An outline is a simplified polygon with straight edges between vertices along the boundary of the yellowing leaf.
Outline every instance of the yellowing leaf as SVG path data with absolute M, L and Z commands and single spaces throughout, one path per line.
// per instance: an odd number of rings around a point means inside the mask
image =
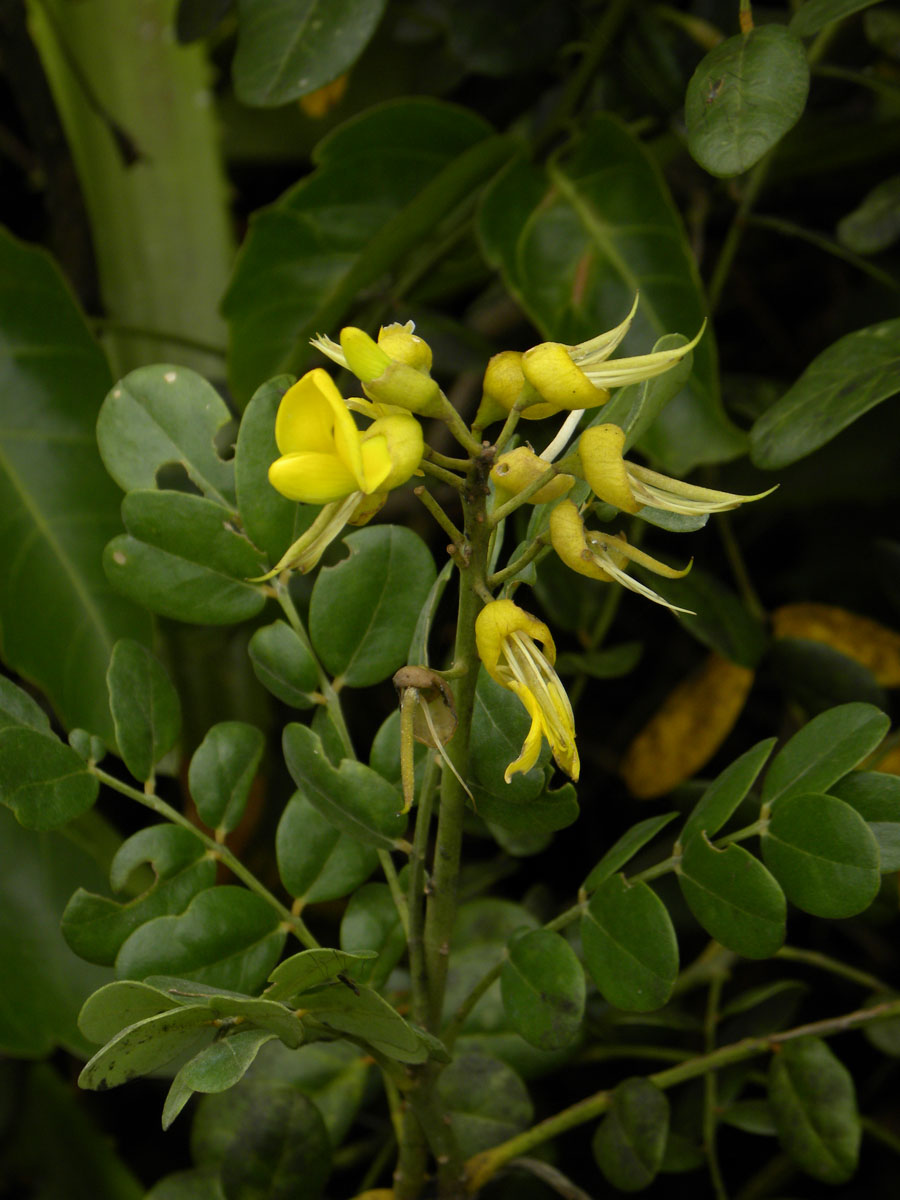
M 661 796 L 702 768 L 715 753 L 733 727 L 743 707 L 754 678 L 754 671 L 712 653 L 700 669 L 677 686 L 669 695 L 660 708 L 631 742 L 620 765 L 620 773 L 633 795 L 643 799 Z
M 822 642 L 871 670 L 877 683 L 886 687 L 900 687 L 900 634 L 869 618 L 857 615 L 841 608 L 815 603 L 800 603 L 781 607 L 772 614 L 773 632 L 776 638 L 802 638 Z

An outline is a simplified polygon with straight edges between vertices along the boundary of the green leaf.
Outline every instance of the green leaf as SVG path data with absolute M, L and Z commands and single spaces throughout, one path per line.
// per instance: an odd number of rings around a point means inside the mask
M 355 891 L 371 874 L 379 862 L 375 846 L 363 843 L 337 828 L 300 792 L 295 792 L 285 808 L 276 830 L 276 850 L 280 877 L 287 891 L 306 904 L 338 899 Z
M 236 531 L 218 503 L 194 495 L 176 492 L 132 491 L 122 502 L 122 517 L 128 533 L 112 539 L 103 555 L 103 566 L 113 587 L 155 612 L 181 621 L 209 624 L 230 624 L 252 617 L 264 607 L 266 597 L 261 587 L 245 582 L 261 573 L 261 558 L 250 542 Z
M 741 1131 L 761 1136 L 774 1136 L 777 1132 L 768 1101 L 763 1099 L 746 1099 L 729 1104 L 721 1116 L 722 1122 Z
M 814 793 L 794 793 L 777 804 L 762 835 L 763 858 L 791 901 L 806 912 L 834 919 L 849 917 L 865 910 L 879 892 L 880 868 L 878 845 L 866 822 L 852 807 L 831 796 Z
M 92 1090 L 106 1090 L 163 1067 L 174 1059 L 211 1041 L 215 1033 L 214 1015 L 206 1005 L 182 1006 L 147 1018 L 122 1030 L 87 1063 L 78 1078 L 79 1086 Z
M 33 830 L 47 830 L 59 827 L 79 816 L 95 803 L 99 787 L 96 777 L 88 771 L 82 758 L 72 749 L 55 738 L 23 725 L 13 725 L 0 732 L 0 802 L 12 809 L 21 825 Z
M 861 1130 L 852 1077 L 823 1040 L 812 1037 L 805 1037 L 783 1042 L 770 1062 L 768 1099 L 780 1140 L 789 1157 L 808 1174 L 825 1183 L 838 1184 L 851 1178 L 857 1167 Z
M 233 464 L 220 458 L 214 445 L 217 434 L 231 418 L 227 407 L 212 385 L 194 371 L 184 366 L 156 365 L 137 368 L 114 386 L 103 402 L 97 422 L 97 442 L 107 471 L 125 492 L 157 488 L 159 469 L 173 463 L 182 466 L 191 482 L 208 498 L 231 510 L 234 498 Z
M 623 834 L 602 857 L 592 870 L 582 886 L 583 890 L 587 893 L 593 892 L 623 867 L 636 854 L 670 823 L 678 813 L 671 812 L 646 819 L 636 824 Z
M 237 396 L 250 396 L 260 381 L 285 370 L 296 371 L 310 361 L 309 339 L 317 332 L 336 332 L 341 320 L 360 293 L 384 277 L 410 251 L 417 250 L 445 216 L 466 200 L 511 152 L 511 142 L 493 135 L 489 126 L 470 112 L 424 98 L 397 100 L 365 111 L 320 141 L 313 156 L 316 169 L 271 206 L 255 214 L 222 306 L 231 331 L 229 377 Z
M 756 466 L 772 470 L 784 467 L 812 453 L 877 404 L 895 395 L 900 388 L 900 319 L 894 319 L 861 329 L 840 338 L 815 358 L 789 390 L 755 422 L 750 434 L 751 456 Z
M 149 1018 L 179 1007 L 179 1001 L 169 996 L 162 990 L 142 982 L 132 981 L 112 981 L 92 994 L 85 1002 L 78 1017 L 79 1029 L 89 1041 L 96 1043 L 106 1043 L 126 1028 Z
M 334 566 L 320 569 L 310 600 L 309 631 L 312 644 L 327 669 L 347 686 L 365 687 L 386 679 L 406 661 L 420 611 L 436 578 L 434 561 L 424 542 L 415 533 L 400 526 L 382 525 L 363 529 L 344 538 L 349 555 Z
M 251 994 L 269 974 L 280 954 L 285 936 L 278 913 L 259 897 L 240 887 L 218 886 L 199 893 L 182 914 L 158 917 L 140 926 L 124 943 L 117 958 L 117 972 L 121 978 L 141 979 L 158 974 L 169 974 Z
M 610 1110 L 597 1129 L 592 1144 L 595 1159 L 607 1180 L 618 1190 L 627 1192 L 638 1191 L 650 1185 L 661 1167 L 669 1129 L 669 1105 L 665 1094 L 647 1079 L 631 1078 L 624 1081 L 614 1089 Z
M 406 939 L 394 899 L 387 885 L 380 883 L 366 883 L 355 891 L 348 903 L 341 922 L 340 943 L 343 951 L 359 956 L 377 952 L 377 961 L 362 964 L 354 969 L 353 975 L 374 988 L 382 987 L 406 950 Z
M 59 833 L 35 833 L 22 828 L 11 813 L 0 807 L 0 960 L 4 964 L 3 1002 L 0 1006 L 0 1054 L 37 1059 L 49 1055 L 59 1044 L 74 1053 L 86 1055 L 92 1051 L 77 1027 L 78 1011 L 84 997 L 110 979 L 109 972 L 79 960 L 66 945 L 59 930 L 59 918 L 69 895 L 81 881 L 101 887 L 104 879 L 91 852 Z
M 500 1143 L 521 1132 L 532 1123 L 533 1107 L 526 1088 L 519 1075 L 503 1062 L 484 1054 L 465 1052 L 460 1054 L 444 1070 L 439 1078 L 438 1089 L 442 1107 L 450 1118 L 450 1123 L 464 1157 L 470 1157 Z
M 109 700 L 119 752 L 132 775 L 142 782 L 151 778 L 154 766 L 174 747 L 181 730 L 181 711 L 179 697 L 161 665 L 149 649 L 131 639 L 121 639 L 114 645 L 107 674 Z
M 355 979 L 369 967 L 369 960 L 376 958 L 374 950 L 352 953 L 328 947 L 317 947 L 299 952 L 282 961 L 270 974 L 266 997 L 270 1000 L 289 1001 L 297 994 L 333 981 L 343 974 L 352 975 Z
M 878 686 L 870 669 L 831 646 L 811 639 L 787 637 L 775 639 L 767 657 L 767 667 L 787 694 L 809 714 L 820 713 L 838 704 L 857 702 L 886 708 L 886 693 Z
M 212 1093 L 225 1091 L 240 1080 L 252 1064 L 262 1046 L 275 1037 L 273 1033 L 258 1029 L 237 1031 L 207 1046 L 185 1064 L 174 1077 L 164 1106 L 162 1124 L 167 1130 L 193 1092 Z
M 221 1187 L 218 1169 L 193 1168 L 187 1170 L 175 1172 L 164 1177 L 147 1192 L 143 1200 L 225 1200 Z
M 672 580 L 642 570 L 642 577 L 665 599 L 692 612 L 674 614 L 681 624 L 699 641 L 725 658 L 748 668 L 755 668 L 766 647 L 766 635 L 764 627 L 738 596 L 712 575 L 695 566 L 685 578 Z M 685 566 L 685 556 L 680 559 L 678 566 Z
M 707 316 L 695 262 L 661 173 L 640 142 L 612 116 L 594 116 L 581 134 L 552 160 L 547 174 L 521 159 L 515 160 L 487 190 L 479 215 L 479 232 L 487 258 L 502 270 L 507 286 L 544 337 L 574 345 L 618 324 L 628 312 L 638 291 L 642 301 L 622 351 L 625 355 L 646 354 L 662 335 L 677 333 L 693 338 Z M 746 440 L 725 417 L 719 400 L 714 339 L 709 329 L 693 352 L 693 372 L 689 387 L 667 405 L 644 440 L 647 450 L 669 471 L 680 476 L 697 464 L 721 461 L 741 453 Z
M 29 728 L 52 737 L 49 718 L 43 710 L 30 695 L 3 676 L 0 676 L 0 731 L 10 728 L 20 727 Z
M 764 958 L 773 955 L 783 943 L 785 935 L 786 905 L 784 894 L 773 877 L 759 861 L 744 848 L 733 843 L 721 850 L 714 848 L 703 833 L 691 839 L 685 850 L 678 871 L 678 881 L 683 895 L 694 916 L 708 933 L 725 947 L 747 958 Z
M 762 801 L 770 807 L 793 795 L 808 792 L 824 792 L 851 770 L 880 744 L 890 725 L 888 716 L 868 704 L 852 703 L 833 708 L 815 717 L 791 738 L 775 757 L 766 775 L 762 790 Z
M 254 394 L 242 416 L 235 451 L 234 469 L 238 509 L 246 534 L 255 545 L 266 554 L 272 566 L 312 522 L 318 512 L 315 506 L 300 505 L 283 497 L 268 481 L 268 467 L 279 455 L 274 432 L 277 412 L 282 396 L 294 381 L 293 376 L 280 376 L 261 385 Z
M 248 652 L 254 673 L 261 683 L 276 697 L 292 707 L 306 709 L 313 707 L 315 702 L 309 697 L 318 687 L 318 675 L 312 655 L 295 632 L 286 622 L 278 620 L 255 631 L 249 642 Z
M 79 887 L 71 897 L 62 916 L 61 929 L 67 943 L 79 956 L 91 962 L 112 965 L 124 941 L 139 926 L 158 916 L 182 913 L 196 894 L 214 886 L 217 866 L 206 854 L 203 842 L 188 830 L 167 824 L 144 828 L 122 844 L 111 865 L 111 882 L 115 891 L 123 890 L 134 871 L 146 863 L 153 867 L 153 882 L 143 893 L 123 903 Z
M 702 832 L 711 838 L 725 825 L 747 794 L 769 757 L 777 739 L 771 738 L 758 743 L 731 764 L 707 787 L 692 811 L 679 837 L 680 844 L 685 847 Z
M 557 933 L 546 930 L 534 930 L 512 941 L 507 961 L 503 965 L 500 982 L 504 1007 L 513 1028 L 531 1044 L 546 1050 L 559 1049 L 572 1044 L 580 1032 L 585 1000 L 585 982 L 583 969 L 569 943 Z
M 238 825 L 244 812 L 265 745 L 264 736 L 258 728 L 241 721 L 230 721 L 217 724 L 210 728 L 191 760 L 188 773 L 189 788 L 200 817 L 209 828 L 229 833 Z
M 361 1039 L 378 1051 L 399 1062 L 412 1063 L 424 1062 L 428 1055 L 427 1043 L 385 999 L 364 984 L 347 986 L 340 981 L 321 989 L 299 994 L 292 1001 L 302 1011 L 305 1019 L 312 1018 L 328 1030 Z
M 319 89 L 348 70 L 365 48 L 384 12 L 386 0 L 239 0 L 238 42 L 233 65 L 233 79 L 236 94 L 241 103 L 252 106 L 278 106 Z
M 284 757 L 292 777 L 300 790 L 319 812 L 338 829 L 359 841 L 386 850 L 394 849 L 406 828 L 407 816 L 401 813 L 402 799 L 398 790 L 370 768 L 354 760 L 344 759 L 336 771 L 324 755 L 320 738 L 308 727 L 293 723 L 285 727 L 283 738 Z
M 874 4 L 880 0 L 807 0 L 794 14 L 789 24 L 790 31 L 798 37 L 810 37 L 816 34 L 828 24 L 842 19 Z
M 223 18 L 234 5 L 235 0 L 178 0 L 175 22 L 175 33 L 179 44 L 187 44 L 213 34 Z
M 535 767 L 527 772 L 515 774 L 507 784 L 504 780 L 504 773 L 508 765 L 520 756 L 523 743 L 532 723 L 524 707 L 515 695 L 492 679 L 482 668 L 477 683 L 470 746 L 470 768 L 476 782 L 488 793 L 507 802 L 522 804 L 535 800 L 544 790 L 544 773 L 541 766 L 549 756 L 545 746 Z
M 626 433 L 623 454 L 646 435 L 665 407 L 681 392 L 691 377 L 693 366 L 693 350 L 662 375 L 618 389 L 609 402 L 601 407 L 587 427 L 607 423 L 618 424 Z M 661 336 L 651 348 L 654 353 L 676 348 L 687 343 L 689 339 L 681 332 Z
M 428 642 L 434 617 L 448 583 L 453 576 L 454 564 L 452 559 L 448 559 L 435 579 L 425 600 L 421 607 L 416 626 L 409 648 L 409 663 L 427 665 L 429 661 L 428 650 Z
M 630 884 L 619 874 L 607 880 L 594 894 L 584 915 L 581 927 L 585 961 L 588 970 L 607 1001 L 616 1007 L 629 1011 L 646 1012 L 661 1007 L 670 997 L 678 972 L 678 949 L 675 933 L 667 909 L 645 882 Z
M 472 783 L 473 806 L 478 815 L 492 827 L 492 831 L 498 829 L 508 831 L 522 838 L 536 838 L 568 827 L 578 820 L 579 810 L 576 788 L 568 781 L 556 789 L 546 788 L 535 797 L 526 801 L 511 797 L 507 791 L 492 791 Z
M 750 32 L 727 39 L 704 57 L 689 82 L 684 105 L 689 151 L 698 163 L 713 175 L 726 177 L 740 174 L 756 164 L 796 124 L 804 110 L 809 89 L 809 68 L 803 46 L 797 36 L 781 25 L 756 26 Z
M 900 777 L 873 771 L 857 771 L 846 776 L 830 789 L 830 793 L 851 806 L 863 817 L 878 844 L 880 855 L 880 870 L 884 873 L 900 870 Z
M 222 1190 L 226 1200 L 297 1200 L 298 1196 L 315 1200 L 321 1195 L 331 1170 L 331 1147 L 323 1120 L 315 1105 L 292 1084 L 271 1080 L 253 1080 L 238 1096 L 230 1091 L 215 1099 L 221 1102 L 209 1111 L 230 1115 L 220 1169 Z
M 111 384 L 108 366 L 50 255 L 0 232 L 0 327 L 2 331 L 0 409 L 0 549 L 0 620 L 4 659 L 17 673 L 41 686 L 66 727 L 83 727 L 113 742 L 104 678 L 113 644 L 120 636 L 149 640 L 150 626 L 147 615 L 110 590 L 99 563 L 104 545 L 118 529 L 118 494 L 98 457 L 94 429 L 99 400 Z
M 631 641 L 597 651 L 558 654 L 555 666 L 559 674 L 584 674 L 592 678 L 604 679 L 619 678 L 631 672 L 639 661 L 643 652 L 643 643 L 636 641 Z
M 837 236 L 840 243 L 857 254 L 869 255 L 879 253 L 894 244 L 900 236 L 900 176 L 895 175 L 879 184 L 868 193 L 858 207 L 839 222 L 837 228 Z

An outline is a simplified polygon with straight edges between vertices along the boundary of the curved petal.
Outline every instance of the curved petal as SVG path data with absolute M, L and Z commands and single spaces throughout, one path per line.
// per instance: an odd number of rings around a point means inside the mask
M 546 342 L 529 350 L 522 356 L 522 369 L 527 380 L 545 400 L 559 409 L 570 410 L 593 408 L 605 403 L 609 398 L 609 393 L 603 386 L 596 386 L 572 360 L 567 347 L 559 343 Z
M 311 504 L 325 504 L 342 498 L 359 489 L 356 479 L 343 462 L 335 455 L 316 452 L 301 452 L 284 455 L 269 466 L 268 478 L 273 487 L 288 499 Z
M 509 784 L 512 774 L 529 771 L 539 759 L 544 730 L 539 707 L 535 698 L 527 688 L 514 682 L 508 685 L 523 705 L 531 719 L 532 723 L 524 742 L 519 757 L 508 765 L 504 773 L 504 780 Z
M 375 420 L 363 436 L 363 454 L 370 440 L 377 438 L 385 442 L 390 463 L 390 471 L 377 485 L 387 491 L 407 481 L 419 466 L 424 450 L 423 432 L 420 423 L 408 413 L 381 416 Z
M 549 629 L 545 624 L 521 608 L 509 599 L 499 599 L 486 604 L 477 617 L 475 630 L 478 655 L 491 677 L 504 686 L 508 686 L 510 674 L 499 667 L 505 640 L 514 632 L 523 632 L 543 645 L 545 657 L 551 665 L 555 662 L 556 653 L 555 644 Z
M 578 451 L 585 479 L 598 497 L 623 511 L 634 514 L 643 506 L 636 500 L 632 490 L 623 456 L 625 433 L 618 425 L 608 423 L 586 429 L 579 440 Z
M 304 451 L 324 453 L 333 452 L 334 398 L 343 408 L 343 402 L 334 383 L 325 370 L 317 368 L 303 375 L 282 397 L 276 417 L 275 428 L 276 442 L 281 455 Z
M 552 546 L 563 563 L 575 572 L 602 582 L 611 582 L 614 577 L 600 566 L 587 543 L 583 521 L 575 504 L 568 500 L 564 500 L 552 510 L 550 517 L 550 533 Z

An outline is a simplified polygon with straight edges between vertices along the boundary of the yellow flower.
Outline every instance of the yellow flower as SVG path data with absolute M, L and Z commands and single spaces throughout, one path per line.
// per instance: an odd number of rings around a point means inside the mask
M 310 343 L 334 361 L 357 376 L 370 400 L 387 412 L 408 411 L 434 416 L 441 412 L 445 402 L 439 387 L 430 375 L 432 357 L 430 347 L 413 333 L 414 326 L 411 321 L 403 325 L 394 324 L 381 328 L 377 342 L 362 330 L 355 327 L 341 329 L 339 345 L 329 338 L 319 335 Z
M 275 437 L 281 456 L 269 467 L 269 480 L 274 488 L 289 499 L 312 504 L 327 504 L 357 493 L 368 495 L 387 492 L 409 479 L 419 464 L 424 447 L 420 424 L 406 413 L 377 418 L 365 431 L 360 431 L 333 381 L 322 368 L 308 372 L 284 394 L 276 416 Z
M 496 486 L 499 503 L 504 503 L 536 481 L 550 469 L 551 463 L 541 458 L 526 446 L 520 446 L 498 458 L 489 475 Z M 529 497 L 528 502 L 534 504 L 544 503 L 557 499 L 570 490 L 574 483 L 574 477 L 567 474 L 559 474 Z
M 287 499 L 324 506 L 313 523 L 285 553 L 274 569 L 256 581 L 268 579 L 288 567 L 305 572 L 311 570 L 346 523 L 365 524 L 383 506 L 388 492 L 410 478 L 420 463 L 424 446 L 421 425 L 406 411 L 379 417 L 361 432 L 336 386 L 324 369 L 313 369 L 292 386 L 282 398 L 276 418 L 275 437 L 281 456 L 269 467 L 269 481 Z
M 625 573 L 628 561 L 634 562 L 666 578 L 681 578 L 690 571 L 691 563 L 681 570 L 670 567 L 642 551 L 628 544 L 624 534 L 610 534 L 587 531 L 575 504 L 564 499 L 550 514 L 551 544 L 560 558 L 570 569 L 595 580 L 606 582 L 617 581 L 624 587 L 676 612 L 691 612 L 671 604 L 647 586 Z
M 515 772 L 526 772 L 534 766 L 540 754 L 542 738 L 546 737 L 555 761 L 574 781 L 579 777 L 579 759 L 575 743 L 574 717 L 568 697 L 553 667 L 556 655 L 554 640 L 546 625 L 508 599 L 500 599 L 487 604 L 476 619 L 476 639 L 479 656 L 490 676 L 517 696 L 530 716 L 532 724 L 519 757 L 506 768 L 505 777 L 507 783 Z M 543 645 L 543 653 L 536 643 Z
M 632 515 L 646 505 L 676 513 L 691 515 L 725 511 L 767 496 L 774 488 L 755 495 L 740 495 L 696 486 L 673 479 L 623 459 L 625 433 L 617 424 L 603 424 L 586 429 L 579 440 L 578 450 L 584 477 L 599 498 Z

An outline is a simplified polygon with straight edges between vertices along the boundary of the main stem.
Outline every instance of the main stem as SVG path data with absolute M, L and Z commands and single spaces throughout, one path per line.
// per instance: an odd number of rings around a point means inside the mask
M 464 545 L 459 548 L 459 605 L 454 657 L 454 695 L 458 724 L 447 751 L 459 777 L 448 769 L 443 772 L 432 870 L 426 903 L 423 939 L 424 993 L 421 1014 L 427 1029 L 438 1036 L 441 1029 L 451 932 L 455 920 L 466 794 L 461 780 L 466 777 L 479 662 L 475 637 L 475 620 L 484 602 L 490 533 L 486 518 L 487 478 L 493 454 L 486 450 L 472 458 L 462 498 L 464 513 Z M 451 1130 L 442 1118 L 436 1091 L 441 1065 L 430 1062 L 415 1070 L 407 1099 L 420 1130 L 424 1130 L 437 1164 L 439 1195 L 447 1199 L 465 1194 L 463 1160 Z M 395 1200 L 414 1200 L 424 1184 L 420 1136 L 411 1119 L 405 1120 L 394 1187 Z

